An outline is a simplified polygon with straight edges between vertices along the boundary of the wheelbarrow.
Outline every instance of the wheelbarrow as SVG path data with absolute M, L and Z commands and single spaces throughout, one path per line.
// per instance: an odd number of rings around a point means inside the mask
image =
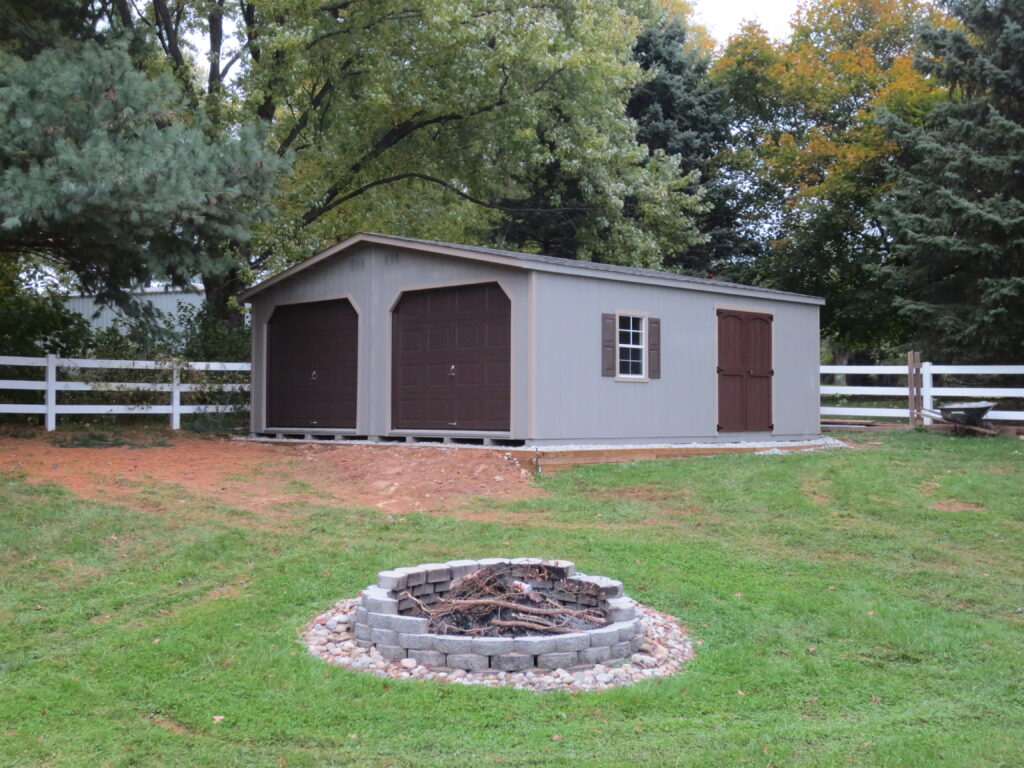
M 951 424 L 954 428 L 954 432 L 967 431 L 990 435 L 996 435 L 1000 434 L 985 418 L 990 410 L 995 407 L 996 403 L 985 401 L 946 404 L 939 406 L 937 411 L 929 409 L 921 409 L 921 412 L 929 416 L 934 420 L 943 423 Z

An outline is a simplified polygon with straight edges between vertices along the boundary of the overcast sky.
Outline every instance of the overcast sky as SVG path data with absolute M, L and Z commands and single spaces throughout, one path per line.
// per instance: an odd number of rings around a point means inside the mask
M 774 38 L 783 38 L 789 35 L 789 20 L 796 9 L 799 0 L 694 0 L 694 5 L 698 22 L 706 26 L 719 43 L 725 43 L 729 36 L 737 31 L 744 20 L 755 20 Z

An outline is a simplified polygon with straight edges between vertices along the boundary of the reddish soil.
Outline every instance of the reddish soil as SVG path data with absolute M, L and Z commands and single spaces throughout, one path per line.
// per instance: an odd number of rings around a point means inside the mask
M 297 502 L 351 506 L 368 506 L 392 513 L 453 509 L 478 496 L 507 501 L 544 495 L 531 484 L 531 475 L 497 450 L 399 445 L 271 444 L 222 439 L 206 439 L 183 433 L 147 434 L 138 439 L 143 445 L 161 438 L 172 444 L 165 447 L 59 447 L 44 435 L 28 438 L 0 437 L 0 472 L 21 474 L 32 483 L 57 483 L 83 498 L 162 508 L 189 500 L 272 515 Z

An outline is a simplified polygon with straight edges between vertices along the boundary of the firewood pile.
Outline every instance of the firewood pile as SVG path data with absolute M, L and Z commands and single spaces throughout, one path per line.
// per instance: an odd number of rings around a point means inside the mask
M 409 613 L 429 618 L 431 633 L 482 636 L 500 636 L 575 633 L 606 625 L 608 620 L 604 612 L 596 607 L 597 600 L 588 593 L 596 591 L 593 585 L 567 578 L 557 569 L 534 566 L 527 573 L 508 565 L 495 565 L 481 568 L 453 582 L 442 600 L 426 605 L 406 590 L 400 597 L 412 599 L 416 607 Z

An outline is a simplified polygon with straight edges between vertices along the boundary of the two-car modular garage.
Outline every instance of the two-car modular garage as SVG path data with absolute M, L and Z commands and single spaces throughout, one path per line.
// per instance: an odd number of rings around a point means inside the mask
M 253 433 L 320 438 L 446 439 L 550 444 L 564 442 L 653 443 L 747 439 L 798 439 L 817 435 L 818 298 L 665 273 L 380 235 L 358 235 L 242 293 L 253 310 Z

